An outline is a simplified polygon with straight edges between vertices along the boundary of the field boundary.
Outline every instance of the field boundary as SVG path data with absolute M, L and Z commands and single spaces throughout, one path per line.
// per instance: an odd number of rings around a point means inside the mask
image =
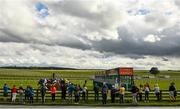
M 169 91 L 165 90 L 161 90 L 160 97 L 162 102 L 163 101 L 169 101 Z M 40 89 L 34 89 L 34 99 L 36 102 L 41 101 L 41 98 Z M 86 96 L 86 100 L 88 101 L 89 100 L 94 100 L 94 95 L 95 95 L 93 90 L 89 90 Z M 6 98 L 9 102 L 11 98 L 11 93 L 10 91 L 8 97 L 3 97 L 3 91 L 4 90 L 0 89 L 0 102 L 4 100 L 2 99 L 5 99 Z M 130 102 L 132 97 L 132 95 L 130 91 L 126 91 L 125 96 L 125 100 L 126 102 Z M 152 91 L 149 93 L 149 97 L 150 101 L 156 101 L 156 96 L 154 92 Z M 51 100 L 51 95 L 50 91 L 47 91 L 46 94 L 46 100 Z M 56 98 L 57 100 L 61 99 L 61 91 L 57 91 Z M 180 101 L 180 96 L 179 98 L 180 90 L 178 90 L 177 93 L 177 100 L 175 101 Z M 110 100 L 110 90 L 108 93 L 108 98 L 106 99 Z M 99 92 L 99 98 L 101 101 L 102 95 L 101 97 L 101 92 Z M 119 96 L 117 92 L 116 97 L 116 99 L 119 100 Z M 66 94 L 66 98 L 68 99 L 68 94 Z M 19 96 L 19 95 L 18 93 L 17 96 L 17 100 Z M 144 98 L 144 92 L 143 94 L 143 100 Z M 80 99 L 82 98 L 81 96 Z

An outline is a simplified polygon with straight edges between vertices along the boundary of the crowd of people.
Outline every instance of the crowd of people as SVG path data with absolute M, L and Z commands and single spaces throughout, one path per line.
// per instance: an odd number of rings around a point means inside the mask
M 139 87 L 134 84 L 134 86 L 133 84 L 130 91 L 132 94 L 132 103 L 136 103 L 143 101 L 143 93 L 144 95 L 144 102 L 149 102 L 149 95 L 150 91 L 154 91 L 155 96 L 157 101 L 161 101 L 162 97 L 162 91 L 160 89 L 159 85 L 157 84 L 154 85 L 154 88 L 151 89 L 149 84 L 147 83 L 143 85 L 141 84 L 140 83 Z M 126 94 L 125 84 L 121 84 L 120 87 L 116 88 L 115 87 L 114 85 L 112 86 L 111 91 L 111 103 L 114 103 L 115 102 L 115 98 L 118 96 L 119 97 L 119 101 L 120 103 L 124 103 L 125 101 L 125 92 Z M 95 99 L 94 97 L 95 101 L 99 100 L 99 91 L 101 90 L 102 96 L 102 104 L 106 104 L 107 102 L 108 87 L 107 87 L 106 83 L 103 83 L 102 89 L 100 89 L 98 85 L 96 84 L 94 87 Z M 171 102 L 175 102 L 176 100 L 177 94 L 177 90 L 174 82 L 172 82 L 169 87 L 169 98 Z
M 34 91 L 32 87 L 31 86 L 27 86 L 26 90 L 25 88 L 24 90 L 22 86 L 21 85 L 18 89 L 14 84 L 13 87 L 11 89 L 11 94 L 10 92 L 11 100 L 11 101 L 15 103 L 16 101 L 17 92 L 19 95 L 19 101 L 20 103 L 24 103 L 24 101 L 27 101 L 32 104 L 33 102 L 34 95 Z M 3 94 L 4 92 L 4 97 L 8 97 L 9 95 L 9 89 L 10 89 L 7 84 L 4 84 L 3 91 L 4 91 Z
M 65 79 L 66 80 L 62 79 L 52 79 L 48 80 L 46 79 L 42 79 L 39 81 L 40 87 L 40 88 L 42 103 L 46 102 L 45 101 L 45 95 L 47 90 L 49 90 L 51 93 L 52 98 L 52 102 L 54 102 L 56 97 L 57 90 L 60 90 L 61 92 L 61 100 L 64 101 L 66 100 L 66 96 L 68 92 L 68 99 L 71 104 L 73 101 L 73 96 L 74 94 L 74 99 L 75 103 L 77 103 L 78 104 L 80 100 L 80 96 L 82 96 L 82 100 L 85 101 L 87 100 L 87 89 L 86 85 L 87 81 L 85 81 L 84 85 L 83 83 L 83 87 L 82 87 L 78 84 L 74 84 Z
M 44 80 L 40 82 L 39 92 L 40 90 L 41 100 L 42 104 L 46 103 L 45 102 L 47 91 L 51 93 L 52 101 L 53 102 L 55 102 L 56 101 L 57 91 L 61 91 L 61 98 L 62 102 L 68 100 L 70 104 L 71 103 L 74 103 L 73 102 L 77 104 L 79 103 L 81 97 L 82 97 L 82 101 L 86 102 L 87 100 L 88 94 L 88 90 L 86 86 L 86 80 L 82 88 L 80 85 L 74 84 L 71 82 L 67 82 L 63 80 L 59 82 L 54 82 L 54 80 L 52 80 L 50 84 L 47 85 L 48 81 Z M 7 84 L 4 84 L 3 90 L 4 96 L 5 97 L 11 96 L 11 99 L 12 103 L 16 102 L 16 97 L 18 93 L 19 102 L 23 104 L 24 103 L 28 103 L 32 104 L 34 101 L 35 92 L 31 86 L 28 86 L 24 89 L 21 85 L 18 89 L 15 85 L 11 88 L 11 92 L 9 96 L 10 89 Z M 132 103 L 135 103 L 143 101 L 145 102 L 149 102 L 149 95 L 150 91 L 154 91 L 154 93 L 157 99 L 157 101 L 160 101 L 162 97 L 161 96 L 161 92 L 160 88 L 158 84 L 155 84 L 153 88 L 147 83 L 143 85 L 141 84 L 140 83 L 139 87 L 134 84 L 131 88 L 132 98 Z M 119 101 L 120 103 L 124 103 L 125 101 L 125 95 L 126 93 L 125 84 L 121 84 L 118 88 L 113 85 L 111 89 L 110 88 L 111 101 L 113 104 L 116 100 L 117 96 L 119 97 Z M 103 83 L 102 87 L 98 87 L 100 86 L 97 84 L 95 84 L 93 89 L 94 93 L 94 98 L 95 102 L 100 100 L 99 94 L 102 94 L 101 100 L 102 98 L 102 104 L 106 104 L 107 102 L 107 98 L 109 89 L 106 83 Z M 172 82 L 169 87 L 169 98 L 171 102 L 172 102 L 176 101 L 177 91 L 176 87 L 174 82 Z M 67 94 L 68 96 L 68 97 L 66 96 Z
M 44 104 L 45 102 L 46 96 L 49 91 L 51 93 L 52 101 L 53 102 L 55 102 L 56 101 L 57 91 L 59 91 L 61 92 L 61 96 L 60 96 L 63 103 L 64 100 L 65 102 L 67 98 L 66 96 L 68 92 L 68 101 L 72 103 L 73 101 L 78 104 L 80 100 L 80 97 L 82 97 L 82 99 L 85 103 L 87 99 L 87 93 L 86 80 L 82 87 L 79 85 L 71 83 L 73 82 L 68 82 L 64 80 L 58 80 L 58 81 L 55 79 L 47 80 L 49 79 L 41 79 L 38 84 L 40 85 L 38 89 L 39 92 L 41 97 L 41 103 Z M 7 84 L 5 82 L 3 89 L 4 97 L 6 98 L 10 96 L 11 98 L 11 102 L 14 103 L 16 102 L 17 95 L 18 93 L 19 102 L 23 104 L 26 103 L 28 103 L 32 104 L 34 101 L 35 91 L 30 85 L 26 87 L 28 88 L 23 89 L 23 88 L 21 85 L 18 89 L 14 84 L 12 88 L 9 88 Z M 37 95 L 37 92 L 36 93 Z

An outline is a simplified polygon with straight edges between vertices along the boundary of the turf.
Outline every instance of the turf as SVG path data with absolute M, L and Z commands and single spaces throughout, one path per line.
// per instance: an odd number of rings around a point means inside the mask
M 92 90 L 93 85 L 92 82 L 92 78 L 97 72 L 101 72 L 103 70 L 37 70 L 19 69 L 0 69 L 0 87 L 3 87 L 4 83 L 6 83 L 11 87 L 14 85 L 18 86 L 22 85 L 24 87 L 28 86 L 26 85 L 30 85 L 34 88 L 38 88 L 38 86 L 37 84 L 39 79 L 42 78 L 52 78 L 53 73 L 55 73 L 57 78 L 58 77 L 66 78 L 70 81 L 76 84 L 83 85 L 85 80 L 87 80 L 87 85 L 88 89 Z M 160 87 L 161 90 L 168 90 L 169 85 L 171 82 L 175 82 L 176 84 L 180 84 L 180 79 L 168 79 L 164 80 L 160 79 L 152 79 L 154 80 L 148 79 L 142 79 L 138 80 L 135 80 L 135 82 L 138 86 L 141 84 L 145 84 L 147 81 L 150 85 L 152 90 L 154 86 L 154 84 L 158 83 Z M 174 76 L 176 73 L 177 77 L 180 75 L 180 72 L 178 71 L 161 71 L 159 75 L 167 75 Z M 149 72 L 146 70 L 137 70 L 136 72 L 135 70 L 135 75 L 140 75 L 138 76 L 147 75 L 153 75 L 146 72 Z M 180 89 L 180 85 L 176 85 L 177 89 Z
M 94 89 L 93 88 L 93 83 L 92 79 L 94 75 L 98 72 L 100 72 L 103 70 L 37 70 L 19 69 L 0 69 L 0 88 L 2 88 L 5 82 L 6 83 L 7 83 L 10 88 L 14 85 L 18 86 L 16 87 L 23 86 L 25 89 L 27 85 L 31 85 L 34 89 L 36 89 L 40 86 L 37 85 L 39 79 L 42 78 L 52 78 L 53 73 L 55 73 L 57 78 L 66 78 L 70 81 L 76 84 L 83 85 L 85 80 L 87 80 L 87 88 L 90 90 Z M 177 78 L 180 77 L 180 72 L 178 71 L 161 71 L 159 72 L 161 73 L 156 76 L 168 75 L 172 78 L 168 79 L 161 79 L 163 78 L 157 79 L 148 79 L 150 78 L 142 79 L 136 79 L 135 82 L 138 87 L 140 84 L 144 84 L 147 82 L 149 83 L 152 90 L 153 90 L 154 84 L 158 83 L 160 87 L 161 91 L 162 90 L 168 90 L 169 86 L 169 85 L 171 82 L 175 82 L 178 90 L 180 89 L 180 79 Z M 106 105 L 109 106 L 130 106 L 128 105 L 137 106 L 149 106 L 162 105 L 160 106 L 167 105 L 180 105 L 180 101 L 174 103 L 167 100 L 169 100 L 168 96 L 168 92 L 166 91 L 167 93 L 166 101 L 158 102 L 152 101 L 149 103 L 147 103 L 141 102 L 137 104 L 133 104 L 130 102 L 122 104 L 116 103 L 111 104 L 109 100 L 109 103 Z M 85 103 L 79 102 L 81 103 L 77 105 L 85 106 L 102 106 L 102 105 L 101 101 L 97 102 L 95 102 L 92 100 L 91 100 L 87 102 L 89 103 Z M 138 70 L 134 72 L 136 76 L 142 76 L 146 75 L 147 76 L 152 76 L 152 74 L 149 74 L 147 70 Z M 48 102 L 45 104 L 50 105 L 75 105 L 77 104 L 69 104 L 57 101 L 58 102 L 53 103 L 47 100 Z M 40 103 L 40 99 L 39 102 L 35 102 L 35 104 L 39 105 Z M 0 101 L 0 103 L 6 103 L 1 100 Z M 128 99 L 130 100 L 131 98 L 131 94 Z M 155 95 L 153 93 L 152 96 L 154 96 Z M 0 99 L 3 99 L 3 98 L 0 97 Z M 1 95 L 3 94 L 1 93 L 0 93 Z M 110 94 L 111 93 L 107 94 L 110 95 Z M 156 97 L 152 98 L 154 99 Z

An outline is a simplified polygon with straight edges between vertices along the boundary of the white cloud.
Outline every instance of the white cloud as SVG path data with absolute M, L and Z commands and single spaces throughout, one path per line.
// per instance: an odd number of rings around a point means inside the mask
M 146 67 L 150 61 L 149 66 L 154 65 L 160 61 L 159 65 L 163 63 L 160 58 L 153 60 L 158 55 L 172 55 L 171 53 L 178 55 L 177 59 L 179 59 L 179 52 L 174 49 L 178 49 L 180 45 L 179 35 L 180 25 L 178 25 L 180 21 L 179 16 L 180 18 L 179 4 L 178 0 L 173 1 L 169 0 L 113 0 L 113 2 L 109 0 L 46 0 L 0 0 L 0 43 L 2 52 L 0 52 L 0 65 L 12 64 L 31 65 L 48 65 L 91 68 L 106 68 L 120 66 L 125 66 Z M 41 2 L 46 5 L 48 9 L 40 11 L 39 14 L 49 13 L 49 15 L 45 17 L 39 17 L 35 8 L 36 2 Z M 129 58 L 123 55 L 138 55 L 142 56 L 147 55 L 139 62 L 132 62 L 135 58 Z M 162 67 L 175 68 L 168 63 Z M 108 49 L 112 54 L 108 57 L 105 56 L 109 54 Z M 128 13 L 128 10 L 132 10 L 132 13 Z M 168 61 L 174 62 L 172 58 Z M 147 58 L 148 55 L 153 55 L 149 58 Z M 149 51 L 144 47 L 150 48 Z M 178 66 L 178 61 L 175 65 Z
M 161 40 L 157 35 L 150 34 L 144 38 L 144 41 L 153 43 Z

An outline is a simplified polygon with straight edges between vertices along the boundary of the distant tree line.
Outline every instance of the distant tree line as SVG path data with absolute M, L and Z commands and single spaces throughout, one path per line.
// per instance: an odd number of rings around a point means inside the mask
M 73 68 L 59 67 L 46 67 L 32 66 L 4 66 L 0 67 L 0 68 L 9 69 L 28 69 L 41 70 L 106 70 L 104 69 L 83 69 Z
M 0 68 L 11 69 L 31 69 L 44 70 L 75 70 L 75 68 L 71 68 L 57 67 L 44 67 L 30 66 L 29 67 L 23 66 L 2 66 L 4 67 L 0 67 Z

